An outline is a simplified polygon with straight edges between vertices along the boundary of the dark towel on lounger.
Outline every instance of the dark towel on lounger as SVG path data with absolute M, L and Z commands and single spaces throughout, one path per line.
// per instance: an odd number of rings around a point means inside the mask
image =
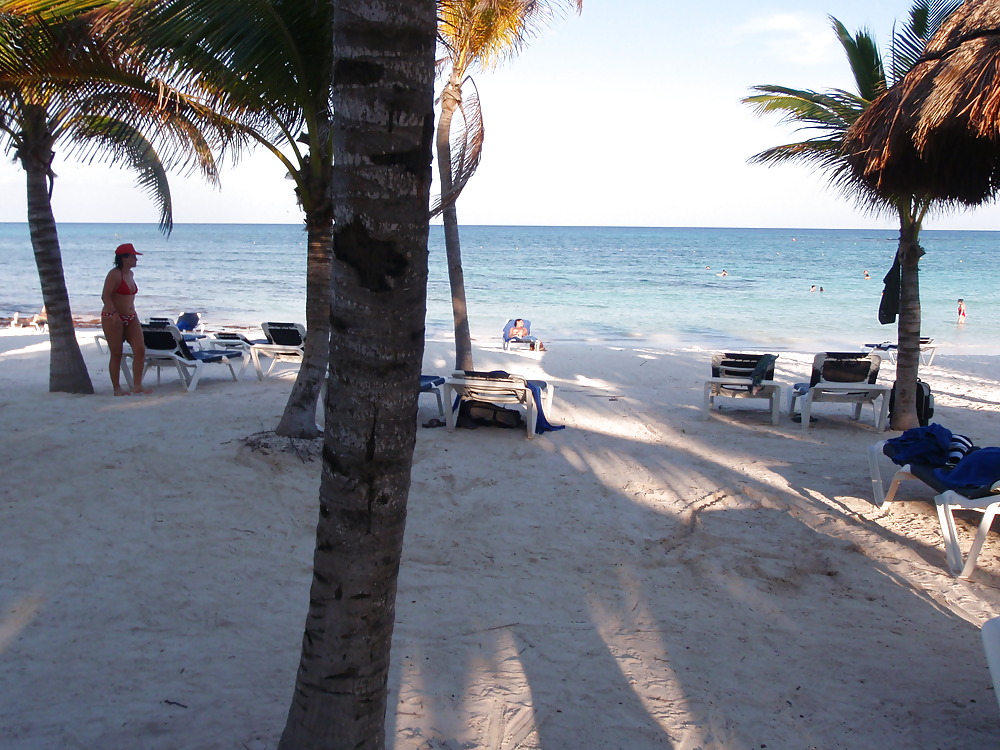
M 953 489 L 970 489 L 989 486 L 1000 479 L 1000 447 L 987 447 L 970 453 L 960 460 L 954 469 L 935 469 L 934 474 L 942 483 Z

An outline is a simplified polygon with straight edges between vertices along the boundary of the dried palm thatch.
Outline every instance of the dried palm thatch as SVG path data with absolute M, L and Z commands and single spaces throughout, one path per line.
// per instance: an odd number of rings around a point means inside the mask
M 878 194 L 892 196 L 919 196 L 945 202 L 978 205 L 995 196 L 1000 188 L 1000 0 L 967 0 L 942 26 L 929 43 L 926 52 L 901 81 L 876 100 L 848 131 L 844 143 L 848 159 L 857 176 Z

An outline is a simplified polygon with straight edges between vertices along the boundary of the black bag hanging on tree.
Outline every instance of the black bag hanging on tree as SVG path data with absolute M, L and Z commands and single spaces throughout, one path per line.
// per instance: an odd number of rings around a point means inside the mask
M 929 385 L 918 378 L 917 383 L 916 406 L 918 422 L 920 426 L 927 426 L 932 418 L 934 413 L 934 398 Z M 894 382 L 889 399 L 889 415 L 891 419 L 895 404 L 895 400 L 897 384 Z
M 884 325 L 894 323 L 899 312 L 901 287 L 901 269 L 898 250 L 893 263 L 883 280 L 884 286 L 878 312 L 878 321 Z

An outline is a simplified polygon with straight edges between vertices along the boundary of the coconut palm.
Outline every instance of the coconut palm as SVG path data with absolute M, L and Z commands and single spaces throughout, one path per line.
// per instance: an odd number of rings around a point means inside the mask
M 415 415 L 422 355 L 428 255 L 427 247 L 434 75 L 435 11 L 434 0 L 334 0 L 334 180 L 335 229 L 330 370 L 319 518 L 309 608 L 295 690 L 279 746 L 283 750 L 384 748 L 388 671 L 397 576 L 400 562 L 416 426 Z
M 864 29 L 852 36 L 841 22 L 831 17 L 831 24 L 848 60 L 857 89 L 856 93 L 837 89 L 822 92 L 771 85 L 753 87 L 757 93 L 742 100 L 760 114 L 779 112 L 783 120 L 815 134 L 812 138 L 767 149 L 751 158 L 752 162 L 771 165 L 794 161 L 811 165 L 827 174 L 832 185 L 867 209 L 877 213 L 891 213 L 897 216 L 900 229 L 896 258 L 886 278 L 886 290 L 878 318 L 884 323 L 894 321 L 898 312 L 897 394 L 892 419 L 892 429 L 906 429 L 917 425 L 916 400 L 921 316 L 919 292 L 919 259 L 925 253 L 919 242 L 919 233 L 928 211 L 936 205 L 934 199 L 920 193 L 889 194 L 878 192 L 856 176 L 849 163 L 844 147 L 847 132 L 873 102 L 912 67 L 936 30 L 960 4 L 962 0 L 917 0 L 911 8 L 908 23 L 893 35 L 888 73 L 873 36 Z
M 108 35 L 104 17 L 118 4 L 104 0 L 3 0 L 0 4 L 0 142 L 26 172 L 29 230 L 50 329 L 50 391 L 93 393 L 93 387 L 76 339 L 51 199 L 55 175 L 52 168 L 57 145 L 85 160 L 103 159 L 127 165 L 138 173 L 137 184 L 152 197 L 160 211 L 160 229 L 168 233 L 173 221 L 166 170 L 193 160 L 209 179 L 216 179 L 215 163 L 203 133 L 206 126 L 202 113 L 155 78 Z
M 437 127 L 436 144 L 441 197 L 431 212 L 442 213 L 455 329 L 457 369 L 474 370 L 456 207 L 455 201 L 477 168 L 481 153 L 484 131 L 478 96 L 470 72 L 476 69 L 488 70 L 517 53 L 526 41 L 546 23 L 564 3 L 582 11 L 582 0 L 438 0 L 439 25 L 438 31 L 445 57 L 438 63 L 446 73 L 447 79 L 440 96 L 441 110 Z
M 332 175 L 332 116 L 333 56 L 331 3 L 312 0 L 136 0 L 143 8 L 145 21 L 140 38 L 146 51 L 158 64 L 176 66 L 183 85 L 198 85 L 205 93 L 205 104 L 236 123 L 245 137 L 277 158 L 287 172 L 304 215 L 307 238 L 306 340 L 303 361 L 276 430 L 281 435 L 304 438 L 317 437 L 316 407 L 329 353 L 333 210 L 330 194 Z M 351 328 L 350 319 L 337 322 Z

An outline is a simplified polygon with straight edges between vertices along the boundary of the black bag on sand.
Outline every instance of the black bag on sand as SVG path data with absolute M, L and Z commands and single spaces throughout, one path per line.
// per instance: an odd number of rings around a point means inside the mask
M 515 409 L 507 409 L 491 403 L 473 400 L 464 400 L 460 403 L 456 423 L 456 428 L 475 429 L 479 427 L 496 427 L 511 428 L 524 427 L 523 418 L 520 411 Z
M 920 426 L 927 426 L 934 415 L 934 398 L 929 385 L 918 378 L 917 383 L 916 407 L 918 422 Z M 889 399 L 889 416 L 891 420 L 895 404 L 896 388 L 896 383 L 894 382 Z

